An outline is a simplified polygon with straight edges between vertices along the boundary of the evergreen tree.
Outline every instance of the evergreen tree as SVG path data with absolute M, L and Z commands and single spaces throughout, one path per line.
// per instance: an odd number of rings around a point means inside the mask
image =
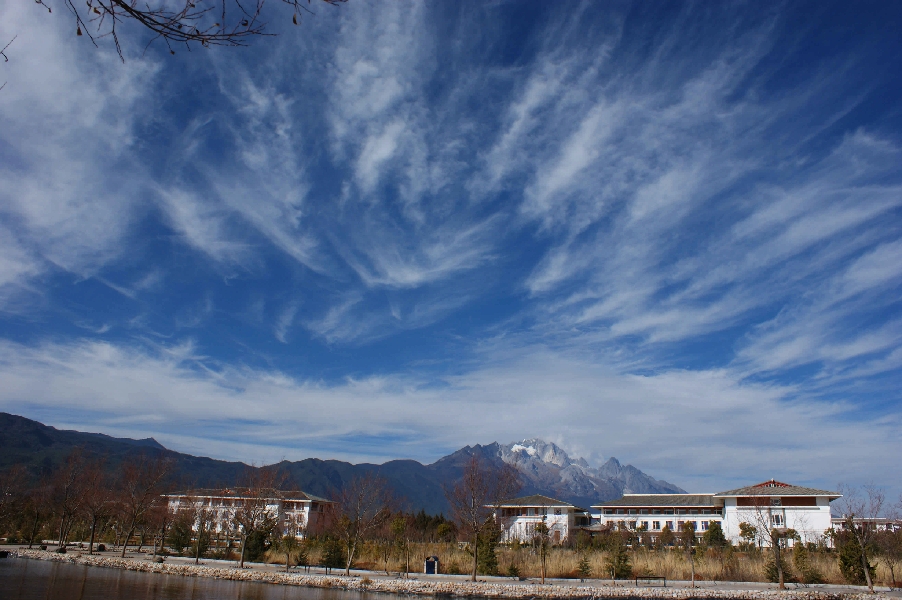
M 184 551 L 191 543 L 192 531 L 189 523 L 183 518 L 177 518 L 170 528 L 167 541 L 172 550 L 181 555 Z
M 516 578 L 520 578 L 520 572 L 518 567 L 515 563 L 511 563 L 508 568 L 507 573 L 508 577 Z
M 812 562 L 809 550 L 803 543 L 796 543 L 793 548 L 793 564 L 798 575 L 801 581 L 806 584 L 817 584 L 825 582 L 823 576 Z
M 346 564 L 344 545 L 339 540 L 332 538 L 327 538 L 324 543 L 321 565 L 327 569 L 339 568 L 344 568 Z
M 861 554 L 861 548 L 855 536 L 845 531 L 839 533 L 836 537 L 839 547 L 839 564 L 840 570 L 845 580 L 849 583 L 855 585 L 866 585 L 867 581 L 862 563 Z M 871 572 L 873 580 L 876 570 L 874 566 L 869 564 L 868 566 Z
M 583 554 L 578 564 L 577 572 L 581 580 L 583 580 L 591 576 L 591 566 L 588 559 L 587 555 Z
M 252 562 L 256 562 L 262 560 L 265 554 L 271 548 L 271 531 L 259 530 L 254 530 L 247 538 L 245 544 L 245 560 Z
M 606 571 L 611 575 L 613 579 L 629 579 L 632 575 L 632 567 L 629 554 L 625 544 L 621 541 L 619 544 L 615 544 L 609 551 L 605 561 Z
M 500 533 L 493 520 L 492 524 L 488 524 L 484 530 L 479 536 L 477 542 L 477 570 L 479 574 L 486 575 L 498 575 L 498 562 L 495 550 L 497 546 L 497 541 Z
M 729 543 L 724 534 L 719 522 L 713 521 L 703 535 L 703 541 L 706 546 L 710 548 L 723 548 Z
M 670 527 L 665 524 L 658 538 L 658 542 L 661 546 L 666 547 L 672 546 L 675 540 L 675 536 L 673 532 Z
M 766 579 L 772 583 L 780 583 L 779 572 L 776 562 L 772 553 L 768 553 L 764 569 Z M 784 582 L 794 582 L 796 581 L 782 552 L 780 554 L 780 565 L 782 568 Z

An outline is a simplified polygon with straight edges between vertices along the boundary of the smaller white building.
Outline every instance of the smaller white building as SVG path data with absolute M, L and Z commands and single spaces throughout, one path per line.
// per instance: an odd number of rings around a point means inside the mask
M 577 528 L 589 526 L 589 515 L 587 510 L 563 501 L 541 495 L 531 495 L 505 501 L 498 506 L 498 511 L 495 516 L 501 529 L 501 541 L 506 543 L 514 541 L 527 542 L 534 540 L 536 525 L 544 521 L 549 530 L 550 541 L 554 544 L 560 544 L 569 538 Z
M 182 510 L 203 509 L 209 514 L 212 532 L 229 532 L 236 531 L 235 516 L 247 503 L 260 501 L 265 502 L 265 510 L 277 523 L 277 530 L 284 535 L 290 534 L 302 537 L 322 523 L 325 518 L 325 511 L 332 502 L 300 491 L 283 491 L 273 490 L 263 499 L 244 488 L 230 489 L 201 489 L 164 495 L 168 502 L 169 510 L 175 512 Z

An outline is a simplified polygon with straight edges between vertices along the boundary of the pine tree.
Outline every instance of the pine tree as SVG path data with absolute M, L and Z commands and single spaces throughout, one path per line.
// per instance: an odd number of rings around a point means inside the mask
M 322 566 L 328 569 L 345 567 L 346 561 L 344 547 L 340 541 L 331 537 L 325 541 L 322 558 Z
M 772 583 L 779 583 L 779 572 L 774 558 L 772 554 L 768 553 L 764 569 L 766 579 Z M 782 552 L 780 558 L 784 578 L 784 582 L 790 583 L 796 581 L 791 572 Z
M 825 582 L 823 576 L 812 562 L 809 551 L 805 544 L 801 543 L 796 543 L 793 549 L 793 564 L 800 577 L 801 581 L 806 584 L 817 584 Z
M 583 554 L 578 564 L 577 571 L 581 579 L 585 579 L 591 576 L 591 567 L 587 555 Z
M 840 570 L 845 580 L 849 583 L 855 585 L 866 585 L 867 581 L 862 563 L 861 554 L 861 548 L 855 536 L 843 531 L 842 534 L 837 537 L 839 541 L 839 564 Z M 874 566 L 869 564 L 869 568 L 873 578 L 876 570 Z
M 713 521 L 703 535 L 703 541 L 706 546 L 710 548 L 722 548 L 729 544 L 718 521 Z
M 497 556 L 495 551 L 499 534 L 498 529 L 496 525 L 490 524 L 483 533 L 479 535 L 477 543 L 478 555 L 477 570 L 479 574 L 488 575 L 498 575 L 498 563 Z
M 615 544 L 608 554 L 605 563 L 606 571 L 611 574 L 613 579 L 629 579 L 632 575 L 632 567 L 629 554 L 624 543 Z

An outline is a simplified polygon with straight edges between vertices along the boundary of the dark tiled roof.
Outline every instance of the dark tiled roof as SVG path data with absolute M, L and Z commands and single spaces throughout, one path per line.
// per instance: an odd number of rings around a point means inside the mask
M 714 496 L 720 497 L 757 496 L 828 496 L 836 498 L 842 497 L 840 493 L 812 488 L 787 484 L 771 480 L 772 481 L 718 493 Z
M 202 489 L 190 490 L 165 494 L 168 497 L 190 496 L 197 497 L 214 497 L 237 498 L 245 498 L 249 496 L 247 488 L 227 488 L 223 489 Z M 285 500 L 294 500 L 330 503 L 332 501 L 322 498 L 300 491 L 288 491 L 272 490 L 270 493 L 264 495 L 268 498 L 277 498 Z
M 593 508 L 612 507 L 631 507 L 635 506 L 662 507 L 687 506 L 694 506 L 705 507 L 714 506 L 714 496 L 710 494 L 643 494 L 639 495 L 625 495 L 617 500 L 607 502 L 593 506 Z
M 572 507 L 578 510 L 585 510 L 570 503 L 545 496 L 543 495 L 535 494 L 528 496 L 507 500 L 500 503 L 499 506 L 506 507 L 516 506 L 535 507 Z

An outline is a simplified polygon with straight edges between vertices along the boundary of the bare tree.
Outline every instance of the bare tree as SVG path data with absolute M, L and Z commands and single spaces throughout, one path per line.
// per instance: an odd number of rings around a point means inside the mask
M 122 463 L 119 485 L 120 526 L 124 531 L 124 537 L 122 543 L 121 557 L 124 557 L 130 538 L 147 515 L 160 493 L 162 484 L 171 467 L 171 462 L 163 457 L 151 458 L 145 455 L 140 455 L 134 458 L 127 459 Z
M 265 32 L 265 24 L 262 20 L 265 0 L 85 0 L 85 7 L 77 0 L 61 0 L 76 20 L 76 36 L 87 35 L 96 46 L 96 40 L 103 37 L 111 37 L 119 55 L 123 57 L 119 37 L 120 29 L 126 22 L 135 22 L 154 34 L 149 43 L 162 38 L 171 52 L 175 53 L 173 45 L 184 44 L 189 51 L 192 43 L 204 46 L 245 46 L 253 36 L 273 35 Z M 292 14 L 292 20 L 296 26 L 300 16 L 311 11 L 303 0 L 280 0 Z M 52 0 L 34 0 L 50 12 Z M 348 0 L 320 0 L 335 6 Z
M 262 467 L 258 469 L 249 469 L 246 475 L 246 486 L 239 489 L 240 494 L 239 505 L 233 516 L 233 524 L 238 529 L 241 540 L 239 567 L 243 569 L 248 537 L 256 532 L 267 531 L 275 525 L 276 517 L 269 507 L 269 499 L 279 497 L 281 487 L 285 480 L 285 476 L 272 467 Z
M 66 461 L 55 474 L 52 487 L 51 500 L 59 518 L 58 541 L 58 548 L 61 552 L 65 548 L 68 534 L 76 518 L 81 510 L 87 489 L 84 478 L 85 462 L 80 449 L 76 448 L 68 457 Z
M 450 505 L 452 514 L 461 531 L 472 540 L 473 562 L 471 580 L 476 581 L 478 561 L 478 539 L 499 512 L 499 504 L 513 496 L 520 488 L 519 478 L 515 469 L 505 463 L 500 469 L 485 463 L 474 454 L 464 468 L 463 476 L 451 489 L 446 489 L 445 494 Z
M 780 498 L 773 496 L 772 488 L 766 487 L 761 487 L 752 492 L 753 496 L 749 499 L 753 509 L 751 513 L 752 524 L 747 523 L 744 530 L 740 527 L 745 532 L 742 536 L 753 535 L 757 537 L 759 547 L 768 546 L 776 571 L 778 584 L 780 589 L 785 589 L 786 574 L 784 568 L 783 550 L 787 540 L 799 538 L 795 529 L 786 528 Z
M 156 558 L 158 553 L 163 550 L 165 543 L 167 531 L 172 523 L 176 516 L 176 511 L 170 508 L 168 499 L 158 496 L 148 512 L 146 520 L 153 533 L 154 549 L 152 558 Z
M 840 484 L 839 490 L 843 495 L 835 505 L 842 514 L 845 528 L 856 540 L 860 549 L 860 559 L 869 591 L 874 592 L 869 555 L 874 549 L 875 541 L 878 531 L 877 523 L 884 507 L 885 495 L 882 489 L 873 485 L 865 485 L 862 490 L 849 486 Z
M 397 503 L 385 479 L 372 474 L 368 474 L 352 480 L 342 488 L 331 508 L 332 528 L 344 544 L 346 551 L 345 575 L 350 575 L 350 569 L 360 543 L 389 520 Z
M 0 473 L 0 529 L 2 529 L 7 523 L 11 521 L 13 516 L 21 511 L 26 492 L 26 486 L 28 482 L 28 473 L 24 466 L 20 465 L 16 465 L 1 472 Z
M 547 556 L 550 539 L 550 530 L 547 524 L 547 516 L 543 515 L 542 520 L 536 524 L 534 532 L 534 541 L 538 548 L 540 553 L 541 575 L 541 584 L 545 585 Z
M 87 463 L 84 470 L 84 480 L 86 487 L 82 509 L 82 513 L 90 527 L 89 554 L 93 554 L 94 544 L 97 526 L 101 524 L 113 514 L 115 507 L 115 496 L 111 488 L 110 481 L 105 468 L 105 462 L 101 460 L 94 460 Z

